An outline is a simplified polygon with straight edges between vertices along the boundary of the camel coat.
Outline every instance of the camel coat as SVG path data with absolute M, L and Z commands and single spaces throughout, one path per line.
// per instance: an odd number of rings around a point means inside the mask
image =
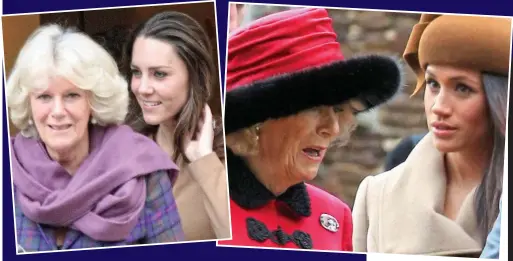
M 354 232 L 353 236 L 354 252 L 371 252 L 401 254 L 415 254 L 445 256 L 479 257 L 483 246 L 482 236 L 478 229 L 473 204 L 476 187 L 471 191 L 464 201 L 457 217 L 454 221 L 443 215 L 446 184 L 446 177 L 443 156 L 433 145 L 432 134 L 428 133 L 413 150 L 405 162 L 390 171 L 374 176 L 367 177 L 362 181 L 357 193 L 353 210 Z
M 180 172 L 173 186 L 173 190 L 186 240 L 189 241 L 195 240 L 226 239 L 231 237 L 230 230 L 229 207 L 226 170 L 224 165 L 214 152 L 213 152 L 189 164 L 178 163 L 180 168 Z

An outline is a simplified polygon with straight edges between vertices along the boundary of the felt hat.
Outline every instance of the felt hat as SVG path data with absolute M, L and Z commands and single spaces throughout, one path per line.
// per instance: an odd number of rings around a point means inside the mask
M 370 109 L 392 98 L 402 84 L 401 66 L 397 58 L 381 55 L 368 55 L 345 60 L 332 25 L 332 20 L 325 9 L 300 8 L 284 11 L 261 18 L 244 27 L 233 32 L 229 39 L 226 84 L 225 109 L 225 130 L 227 134 L 267 120 L 293 115 L 304 110 L 323 105 L 332 106 L 356 99 Z
M 417 75 L 417 84 L 413 95 L 422 89 L 425 84 L 425 71 L 429 64 L 438 64 L 451 65 L 495 74 L 508 75 L 510 62 L 511 34 L 511 18 L 505 18 L 477 16 L 422 14 L 418 23 L 414 26 L 403 55 L 404 59 Z

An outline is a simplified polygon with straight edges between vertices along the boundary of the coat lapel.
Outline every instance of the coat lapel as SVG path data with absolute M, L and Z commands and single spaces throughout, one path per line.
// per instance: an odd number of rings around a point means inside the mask
M 430 132 L 416 147 L 402 166 L 393 171 L 403 172 L 392 176 L 384 186 L 382 191 L 383 207 L 381 211 L 381 236 L 380 240 L 384 252 L 395 253 L 405 253 L 443 255 L 465 255 L 479 253 L 482 248 L 481 236 L 477 229 L 473 203 L 475 189 L 468 195 L 461 207 L 458 217 L 454 220 L 445 217 L 443 213 L 446 189 L 446 178 L 443 155 L 434 148 L 431 134 Z
M 229 190 L 231 199 L 238 205 L 245 209 L 254 209 L 259 208 L 267 204 L 273 200 L 280 202 L 283 207 L 279 208 L 286 215 L 294 219 L 303 217 L 307 217 L 311 215 L 311 204 L 309 195 L 305 183 L 301 182 L 290 187 L 282 194 L 278 196 L 273 195 L 255 176 L 248 167 L 242 158 L 236 155 L 227 147 L 227 161 L 230 171 L 228 174 L 229 182 Z

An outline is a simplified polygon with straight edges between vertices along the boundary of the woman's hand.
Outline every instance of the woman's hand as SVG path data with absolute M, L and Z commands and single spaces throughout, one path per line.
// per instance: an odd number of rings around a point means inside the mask
M 195 134 L 193 133 L 186 137 L 185 141 L 185 156 L 192 162 L 213 152 L 213 142 L 214 136 L 213 123 L 213 119 L 211 111 L 208 105 L 205 105 L 202 116 L 197 126 L 197 130 L 198 130 Z M 192 139 L 193 135 L 197 138 Z

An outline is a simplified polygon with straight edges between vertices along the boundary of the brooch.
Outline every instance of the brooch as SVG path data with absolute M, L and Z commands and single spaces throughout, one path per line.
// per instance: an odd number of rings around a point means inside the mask
M 337 220 L 332 216 L 328 214 L 324 213 L 325 214 L 321 214 L 320 218 L 320 222 L 323 227 L 324 228 L 332 232 L 337 232 L 339 228 L 339 224 Z

